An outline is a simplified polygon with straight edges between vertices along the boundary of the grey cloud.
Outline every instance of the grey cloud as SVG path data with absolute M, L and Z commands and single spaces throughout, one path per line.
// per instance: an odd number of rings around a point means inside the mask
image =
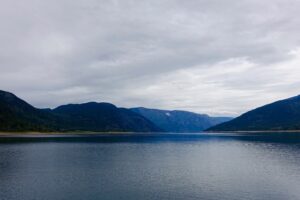
M 215 114 L 229 113 L 235 115 L 261 103 L 263 98 L 253 99 L 250 95 L 263 95 L 263 91 L 269 93 L 269 100 L 279 98 L 296 92 L 295 81 L 288 82 L 275 88 L 270 86 L 279 81 L 282 70 L 278 69 L 278 64 L 291 65 L 290 70 L 294 70 L 294 74 L 299 75 L 300 71 L 290 61 L 297 60 L 290 52 L 300 47 L 299 30 L 300 23 L 299 14 L 300 2 L 296 0 L 268 0 L 264 1 L 252 0 L 228 0 L 224 1 L 210 0 L 190 1 L 168 0 L 141 1 L 135 0 L 126 1 L 116 0 L 107 1 L 97 0 L 29 0 L 25 2 L 14 0 L 0 0 L 2 5 L 0 9 L 0 43 L 4 47 L 0 49 L 0 79 L 1 89 L 13 91 L 39 107 L 56 106 L 63 103 L 89 101 L 87 100 L 108 101 L 124 106 L 143 106 L 188 109 L 194 111 Z M 239 72 L 216 73 L 233 67 L 222 63 L 232 59 L 245 60 L 251 65 L 249 69 Z M 198 76 L 194 81 L 187 81 L 182 69 Z M 241 98 L 245 99 L 240 108 L 236 108 Z M 219 96 L 210 91 L 223 91 Z M 236 63 L 236 68 L 244 62 Z M 291 76 L 285 74 L 286 79 Z M 182 91 L 182 95 L 177 93 Z

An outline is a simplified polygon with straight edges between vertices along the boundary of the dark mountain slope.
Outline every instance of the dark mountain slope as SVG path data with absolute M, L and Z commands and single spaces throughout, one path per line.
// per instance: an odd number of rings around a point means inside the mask
M 162 131 L 158 128 L 151 122 L 144 117 L 124 108 L 118 108 L 112 104 L 106 103 L 101 103 L 89 102 L 91 103 L 79 104 L 75 104 L 63 105 L 51 111 L 59 116 L 64 122 L 64 129 L 66 130 L 103 131 L 130 131 L 139 132 Z
M 5 91 L 0 91 L 0 131 L 22 131 L 26 130 L 27 131 L 48 131 L 57 129 L 57 121 L 56 117 L 51 114 L 35 108 L 24 101 L 20 99 L 13 94 Z
M 103 103 L 70 104 L 70 105 L 61 106 L 53 110 L 49 109 L 37 109 L 32 106 L 11 93 L 3 91 L 0 91 L 0 131 L 42 131 L 40 132 L 56 131 L 108 131 L 153 132 L 162 131 L 151 122 L 144 117 L 127 109 L 119 108 L 111 104 Z
M 233 120 L 210 128 L 208 131 L 248 131 L 271 130 L 300 130 L 300 96 L 296 96 L 285 100 L 278 101 L 274 103 L 266 105 L 248 112 Z
M 132 108 L 131 110 L 145 117 L 154 123 L 154 124 L 168 132 L 199 132 L 217 124 L 227 121 L 233 118 L 219 117 L 209 117 L 208 115 L 198 114 L 190 112 L 184 111 L 173 111 L 153 109 L 143 108 Z

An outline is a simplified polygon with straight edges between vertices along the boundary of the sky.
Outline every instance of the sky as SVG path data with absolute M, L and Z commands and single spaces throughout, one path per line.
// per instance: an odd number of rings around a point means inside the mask
M 121 107 L 136 107 L 140 106 L 154 108 L 185 110 L 217 116 L 237 116 L 248 110 L 271 102 L 300 94 L 300 0 L 294 0 L 165 0 L 54 0 L 0 0 L 0 89 L 12 92 L 38 108 L 55 107 L 62 104 L 94 101 L 101 102 L 110 102 Z

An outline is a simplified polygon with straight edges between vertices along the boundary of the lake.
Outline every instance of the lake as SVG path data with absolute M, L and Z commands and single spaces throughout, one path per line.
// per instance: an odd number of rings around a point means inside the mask
M 300 133 L 217 134 L 159 134 L 119 135 L 33 136 L 0 137 L 0 200 L 7 200 L 117 200 L 121 199 L 128 200 L 197 200 L 201 199 L 208 200 L 295 200 L 300 199 Z

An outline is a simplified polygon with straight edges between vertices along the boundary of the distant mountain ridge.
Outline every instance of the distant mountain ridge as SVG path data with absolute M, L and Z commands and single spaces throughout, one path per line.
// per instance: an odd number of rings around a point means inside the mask
M 166 110 L 152 109 L 139 107 L 137 108 L 131 108 L 131 110 L 145 117 L 162 129 L 168 132 L 200 132 L 212 126 L 231 120 L 233 118 L 225 117 L 211 117 L 205 114 L 199 114 L 191 112 L 175 110 L 174 111 Z
M 293 97 L 287 99 L 274 102 L 247 112 L 239 117 L 236 118 L 231 121 L 217 125 L 208 129 L 208 131 L 262 131 L 264 130 L 269 131 L 292 130 L 300 130 L 300 95 Z
M 78 104 L 69 104 L 60 106 L 54 109 L 39 109 L 34 107 L 10 92 L 0 91 L 0 131 L 5 132 L 20 132 L 24 131 L 31 132 L 54 132 L 77 131 L 108 132 L 198 132 L 220 123 L 230 120 L 232 118 L 222 117 L 211 117 L 207 115 L 175 110 L 174 111 L 140 108 L 142 107 L 129 109 L 125 108 L 119 108 L 112 104 L 108 103 L 101 103 L 93 102 Z
M 100 131 L 104 131 L 109 132 L 109 131 L 148 132 L 154 132 L 163 131 L 154 124 L 144 117 L 133 112 L 128 109 L 124 108 L 118 108 L 114 105 L 109 103 L 104 103 L 88 102 L 90 103 L 76 104 L 72 104 L 60 106 L 52 110 L 52 112 L 60 116 L 60 118 L 64 119 L 64 128 L 67 130 Z
M 42 132 L 55 131 L 102 131 L 109 132 L 107 131 L 134 132 L 156 132 L 161 130 L 144 117 L 124 108 L 118 108 L 112 104 L 104 103 L 100 103 L 72 104 L 61 106 L 55 109 L 37 109 L 11 93 L 0 90 L 0 131 L 38 131 Z

